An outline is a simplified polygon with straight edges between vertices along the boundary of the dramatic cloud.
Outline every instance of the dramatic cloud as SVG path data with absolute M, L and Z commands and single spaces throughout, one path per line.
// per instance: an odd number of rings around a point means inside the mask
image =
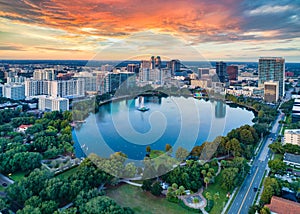
M 6 35 L 5 42 L 15 44 L 30 45 L 32 50 L 42 49 L 48 43 L 50 49 L 54 50 L 58 44 L 62 46 L 61 50 L 66 52 L 75 50 L 90 51 L 89 57 L 98 50 L 122 39 L 128 38 L 132 35 L 137 33 L 151 31 L 155 34 L 157 39 L 163 38 L 163 34 L 167 34 L 182 38 L 197 48 L 203 48 L 203 44 L 207 45 L 207 57 L 212 58 L 210 48 L 213 43 L 217 49 L 224 43 L 238 44 L 243 43 L 240 47 L 250 48 L 252 44 L 272 41 L 277 44 L 281 42 L 283 46 L 277 48 L 284 48 L 283 40 L 291 45 L 300 37 L 300 2 L 284 0 L 280 1 L 264 0 L 209 0 L 188 0 L 184 1 L 168 0 L 153 0 L 149 1 L 135 0 L 68 0 L 64 1 L 56 0 L 0 0 L 0 26 L 2 30 L 12 34 L 11 38 Z M 147 40 L 153 42 L 153 38 L 136 39 L 136 45 L 141 49 L 147 48 Z M 217 54 L 224 55 L 221 49 Z M 169 47 L 177 44 L 169 43 Z M 234 50 L 239 51 L 236 45 Z M 32 44 L 35 39 L 36 45 Z M 1 38 L 5 36 L 0 33 Z

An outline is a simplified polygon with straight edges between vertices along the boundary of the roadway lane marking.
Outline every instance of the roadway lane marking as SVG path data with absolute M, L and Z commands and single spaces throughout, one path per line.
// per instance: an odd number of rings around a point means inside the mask
M 239 214 L 240 212 L 247 197 L 246 197 L 248 194 L 250 190 L 255 178 L 257 173 L 258 173 L 258 168 L 257 168 L 252 180 L 248 189 L 244 198 L 240 207 L 238 211 Z

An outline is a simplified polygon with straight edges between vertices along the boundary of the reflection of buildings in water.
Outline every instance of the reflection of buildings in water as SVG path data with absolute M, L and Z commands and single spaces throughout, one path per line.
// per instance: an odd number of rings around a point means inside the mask
M 144 100 L 145 103 L 152 103 L 161 104 L 162 100 L 162 98 L 157 96 L 146 96 Z
M 220 101 L 217 101 L 215 107 L 215 117 L 218 118 L 224 118 L 226 114 L 226 104 Z

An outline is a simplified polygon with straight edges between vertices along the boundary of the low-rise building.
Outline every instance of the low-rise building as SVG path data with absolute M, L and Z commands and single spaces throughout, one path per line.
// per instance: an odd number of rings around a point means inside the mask
M 24 124 L 20 125 L 17 129 L 18 132 L 26 133 L 25 132 L 28 128 L 32 126 L 33 125 L 25 125 Z
M 299 145 L 300 147 L 300 129 L 286 129 L 284 133 L 284 139 L 283 144 L 289 143 L 290 144 Z
M 295 202 L 285 199 L 275 196 L 274 195 L 271 199 L 271 203 L 265 206 L 268 207 L 270 209 L 271 213 L 280 214 L 293 214 L 300 213 L 300 203 Z
M 283 162 L 287 164 L 288 165 L 296 167 L 300 167 L 300 155 L 297 155 L 289 153 L 285 153 L 284 156 Z

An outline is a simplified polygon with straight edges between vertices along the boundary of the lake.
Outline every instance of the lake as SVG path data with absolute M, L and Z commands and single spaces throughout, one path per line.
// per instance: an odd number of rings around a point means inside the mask
M 95 114 L 90 114 L 85 123 L 80 127 L 73 130 L 73 138 L 75 142 L 74 146 L 77 157 L 83 157 L 91 153 L 95 153 L 103 157 L 109 157 L 110 154 L 120 151 L 124 153 L 132 160 L 143 160 L 146 153 L 146 147 L 149 145 L 151 149 L 160 150 L 164 150 L 166 144 L 170 144 L 175 152 L 178 147 L 183 147 L 190 151 L 196 145 L 200 145 L 206 141 L 212 142 L 218 136 L 225 135 L 231 130 L 247 124 L 252 125 L 252 119 L 255 117 L 253 112 L 241 107 L 232 107 L 220 101 L 200 100 L 191 97 L 187 98 L 183 97 L 162 97 L 153 96 L 149 97 L 145 97 L 143 102 L 145 106 L 149 107 L 150 110 L 143 112 L 136 109 L 140 104 L 140 99 L 131 99 L 115 101 L 103 105 L 99 107 L 99 112 Z

